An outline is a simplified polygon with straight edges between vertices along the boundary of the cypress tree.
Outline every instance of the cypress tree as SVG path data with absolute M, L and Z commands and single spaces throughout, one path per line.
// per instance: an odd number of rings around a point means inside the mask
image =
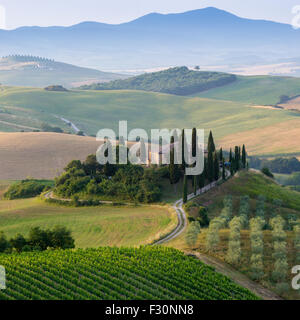
M 180 177 L 180 174 L 179 169 L 177 164 L 175 164 L 175 152 L 174 147 L 170 152 L 170 156 L 169 173 L 170 183 L 172 184 L 176 184 L 178 181 Z M 175 139 L 174 138 L 172 135 L 171 140 L 171 144 L 173 144 Z
M 245 170 L 246 166 L 246 151 L 245 146 L 243 143 L 242 154 L 242 161 L 243 167 Z
M 188 193 L 187 186 L 187 177 L 188 176 L 184 175 L 183 190 L 183 203 L 186 203 L 187 201 L 187 191 Z
M 233 158 L 232 154 L 232 150 L 230 147 L 229 161 L 232 165 Z
M 219 159 L 221 163 L 223 160 L 223 151 L 221 147 L 219 153 Z
M 216 148 L 215 150 L 215 146 L 213 136 L 211 130 L 209 135 L 208 142 L 208 153 L 211 152 L 211 153 L 215 152 Z
M 239 147 L 237 146 L 235 147 L 235 151 L 234 166 L 234 171 L 239 171 L 240 167 L 239 169 Z
M 219 159 L 217 153 L 218 152 L 214 152 L 213 156 L 213 160 L 214 174 L 214 180 L 217 181 L 219 180 Z
M 194 157 L 196 156 L 197 140 L 197 132 L 196 128 L 193 128 L 192 133 L 192 156 Z
M 198 176 L 194 175 L 193 177 L 194 183 L 193 182 L 194 190 L 194 195 L 198 194 L 197 193 L 198 180 Z
M 184 170 L 185 170 L 186 166 L 185 159 L 185 149 L 186 145 L 185 141 L 186 143 L 185 136 L 185 131 L 183 128 L 181 138 L 181 144 L 182 158 L 182 162 L 181 169 Z
M 212 182 L 214 179 L 214 165 L 213 152 L 210 151 L 208 154 L 207 163 L 207 177 L 210 182 Z
M 225 164 L 224 157 L 222 160 L 222 178 L 224 182 L 226 179 Z

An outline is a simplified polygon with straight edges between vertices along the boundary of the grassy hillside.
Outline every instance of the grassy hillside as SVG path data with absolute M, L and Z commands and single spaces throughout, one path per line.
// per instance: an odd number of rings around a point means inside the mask
M 257 299 L 255 295 L 235 284 L 229 279 L 215 272 L 195 258 L 186 256 L 182 253 L 174 249 L 148 247 L 137 249 L 126 249 L 106 248 L 70 251 L 51 251 L 40 253 L 31 253 L 16 255 L 0 255 L 0 264 L 6 268 L 7 274 L 7 290 L 0 290 L 0 299 L 41 300 L 45 299 L 64 300 L 105 300 L 109 299 L 116 300 L 153 300 L 157 299 L 178 300 L 253 300 Z
M 145 74 L 124 80 L 117 80 L 107 83 L 94 84 L 81 87 L 82 89 L 93 90 L 138 90 L 167 93 L 179 95 L 187 95 L 226 85 L 235 81 L 237 77 L 234 75 L 216 72 L 194 71 L 190 70 L 186 67 L 178 67 L 158 72 Z
M 278 103 L 281 95 L 295 96 L 300 94 L 300 78 L 287 77 L 255 76 L 243 77 L 239 76 L 236 81 L 223 87 L 215 88 L 199 94 L 196 96 L 214 99 L 237 101 L 244 103 L 249 103 L 259 105 L 274 105 Z
M 44 87 L 55 84 L 59 84 L 68 87 L 78 86 L 82 84 L 94 82 L 102 82 L 118 79 L 123 79 L 127 76 L 117 74 L 99 71 L 94 69 L 84 68 L 39 57 L 25 56 L 8 56 L 0 59 L 0 83 L 5 85 L 22 86 Z
M 128 120 L 130 128 L 143 128 L 147 130 L 152 129 L 154 123 L 156 128 L 168 128 L 183 127 L 190 128 L 195 127 L 207 129 L 213 129 L 215 137 L 218 139 L 227 135 L 268 126 L 275 127 L 278 123 L 293 120 L 298 121 L 299 115 L 291 111 L 252 108 L 247 104 L 236 102 L 194 97 L 183 97 L 172 95 L 139 91 L 81 91 L 59 92 L 48 92 L 44 90 L 28 88 L 1 87 L 0 96 L 0 105 L 6 113 L 0 113 L 0 120 L 10 123 L 39 127 L 43 121 L 63 128 L 64 124 L 58 117 L 63 117 L 75 123 L 79 128 L 87 133 L 94 134 L 101 128 L 109 127 L 117 130 L 118 120 Z M 292 126 L 286 126 L 290 131 Z M 0 130 L 2 129 L 0 121 Z
M 8 238 L 12 237 L 19 233 L 23 234 L 27 234 L 32 227 L 52 228 L 57 225 L 61 225 L 70 229 L 75 240 L 75 246 L 81 248 L 107 246 L 135 246 L 145 244 L 159 238 L 162 234 L 167 233 L 174 229 L 177 224 L 177 218 L 175 213 L 166 207 L 152 206 L 146 206 L 132 207 L 128 206 L 116 207 L 109 205 L 105 205 L 97 207 L 65 207 L 48 204 L 36 198 L 34 199 L 10 200 L 0 200 L 0 230 L 4 232 Z
M 292 215 L 296 217 L 300 218 L 300 193 L 281 186 L 259 173 L 250 172 L 239 172 L 236 176 L 225 183 L 210 191 L 196 198 L 192 202 L 198 206 L 205 206 L 208 210 L 208 215 L 210 219 L 219 216 L 224 206 L 223 201 L 225 196 L 232 195 L 233 203 L 232 211 L 234 216 L 239 215 L 240 203 L 240 197 L 247 195 L 250 197 L 249 205 L 248 220 L 256 216 L 257 199 L 260 194 L 266 197 L 264 216 L 267 223 L 274 214 L 280 214 L 287 221 Z M 219 233 L 220 241 L 214 250 L 208 250 L 206 246 L 206 238 L 208 231 L 207 227 L 202 229 L 195 244 L 191 246 L 186 243 L 186 231 L 176 239 L 169 242 L 166 246 L 174 247 L 181 250 L 188 251 L 194 251 L 215 257 L 219 260 L 229 263 L 226 259 L 230 234 L 229 227 L 221 229 Z M 272 278 L 272 273 L 274 269 L 274 245 L 271 231 L 266 229 L 263 233 L 263 241 L 264 245 L 263 262 L 264 274 L 259 283 L 278 293 L 275 288 L 276 284 Z M 249 228 L 244 228 L 241 231 L 241 257 L 239 262 L 230 266 L 246 275 L 250 278 L 252 274 L 250 257 L 252 253 Z M 296 249 L 294 245 L 294 240 L 295 234 L 291 231 L 285 230 L 287 237 L 287 243 L 286 250 L 288 266 L 287 277 L 287 283 L 290 289 L 284 293 L 284 298 L 291 299 L 298 299 L 300 298 L 297 292 L 291 288 L 290 283 L 293 276 L 289 271 L 293 266 L 297 264 L 296 257 Z M 189 215 L 193 217 L 198 217 L 198 207 L 192 207 L 189 211 Z M 273 199 L 278 199 L 282 200 L 282 206 L 279 210 L 273 203 Z

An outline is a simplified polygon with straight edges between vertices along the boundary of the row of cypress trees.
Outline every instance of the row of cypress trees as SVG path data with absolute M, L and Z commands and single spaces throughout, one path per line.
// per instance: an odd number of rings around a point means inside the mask
M 202 189 L 205 185 L 206 180 L 210 183 L 220 180 L 220 165 L 222 162 L 222 180 L 226 181 L 225 160 L 222 148 L 218 152 L 216 149 L 212 132 L 210 131 L 208 139 L 207 152 L 207 157 L 205 157 L 204 165 L 204 169 L 202 173 L 198 176 L 194 176 L 193 179 L 194 194 L 196 195 L 197 188 Z M 247 158 L 245 145 L 243 145 L 242 149 L 237 145 L 234 150 L 234 154 L 230 148 L 229 158 L 228 160 L 230 165 L 231 175 L 232 175 L 241 169 L 247 168 Z M 170 167 L 170 180 L 171 184 L 177 183 L 180 178 L 180 174 L 175 164 L 171 160 Z M 183 195 L 183 200 L 185 204 L 187 201 L 188 185 L 188 177 L 184 176 Z M 186 165 L 184 162 L 184 147 L 186 143 L 183 129 L 181 138 L 182 140 L 182 155 L 183 163 L 180 168 L 185 171 Z M 195 156 L 196 154 L 196 130 L 194 127 L 193 131 L 192 142 L 192 155 Z M 175 156 L 172 154 L 171 158 Z M 175 174 L 177 171 L 177 177 Z M 175 180 L 175 175 L 177 178 Z

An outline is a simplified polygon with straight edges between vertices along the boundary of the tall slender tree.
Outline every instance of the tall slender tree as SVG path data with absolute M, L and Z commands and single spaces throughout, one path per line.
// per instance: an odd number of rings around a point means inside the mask
M 244 144 L 243 143 L 242 154 L 242 163 L 244 170 L 246 167 L 246 163 L 247 165 L 246 161 L 247 163 L 246 156 L 246 149 Z
M 180 177 L 180 174 L 179 169 L 177 164 L 175 164 L 175 152 L 174 147 L 171 146 L 170 155 L 169 173 L 170 183 L 172 184 L 176 184 L 178 181 Z M 174 144 L 175 139 L 172 135 L 171 140 L 171 145 Z
M 186 166 L 185 159 L 185 154 L 186 142 L 185 135 L 185 131 L 183 128 L 181 136 L 181 146 L 182 158 L 182 162 L 181 169 L 184 170 L 185 170 Z
M 213 152 L 209 151 L 208 153 L 207 164 L 207 177 L 210 182 L 212 182 L 214 179 L 214 163 Z
M 219 159 L 221 163 L 223 160 L 223 151 L 221 147 L 219 153 Z
M 187 194 L 188 190 L 187 181 L 187 177 L 188 176 L 184 175 L 183 190 L 183 203 L 187 203 Z
M 197 193 L 198 181 L 198 176 L 196 175 L 193 176 L 194 184 L 193 182 L 194 191 L 194 195 L 198 194 Z
M 213 152 L 211 153 L 215 152 L 216 148 L 215 147 L 214 141 L 212 133 L 212 131 L 210 131 L 208 141 L 208 152 Z
M 234 171 L 239 171 L 240 167 L 239 152 L 239 147 L 237 146 L 235 146 L 235 151 L 234 166 Z
M 213 159 L 214 175 L 214 180 L 217 181 L 219 180 L 219 158 L 216 151 L 215 151 L 213 155 Z
M 192 156 L 194 157 L 196 156 L 197 146 L 197 132 L 196 128 L 193 128 L 192 133 Z
M 222 160 L 222 178 L 224 182 L 226 179 L 225 164 L 224 157 Z

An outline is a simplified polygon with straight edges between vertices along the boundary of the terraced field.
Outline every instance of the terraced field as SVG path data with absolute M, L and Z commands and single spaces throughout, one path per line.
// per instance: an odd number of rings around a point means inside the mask
M 156 247 L 146 247 L 137 249 L 129 249 L 105 248 L 70 251 L 48 251 L 40 253 L 25 253 L 18 255 L 0 255 L 0 264 L 6 268 L 7 276 L 7 289 L 0 291 L 0 299 L 7 299 L 39 300 L 48 299 L 68 299 L 73 300 L 81 299 L 122 300 L 137 299 L 146 300 L 157 299 L 228 300 L 238 299 L 243 300 L 253 300 L 258 298 L 249 291 L 235 284 L 228 278 L 213 271 L 210 267 L 206 266 L 194 257 L 188 257 L 176 249 Z

